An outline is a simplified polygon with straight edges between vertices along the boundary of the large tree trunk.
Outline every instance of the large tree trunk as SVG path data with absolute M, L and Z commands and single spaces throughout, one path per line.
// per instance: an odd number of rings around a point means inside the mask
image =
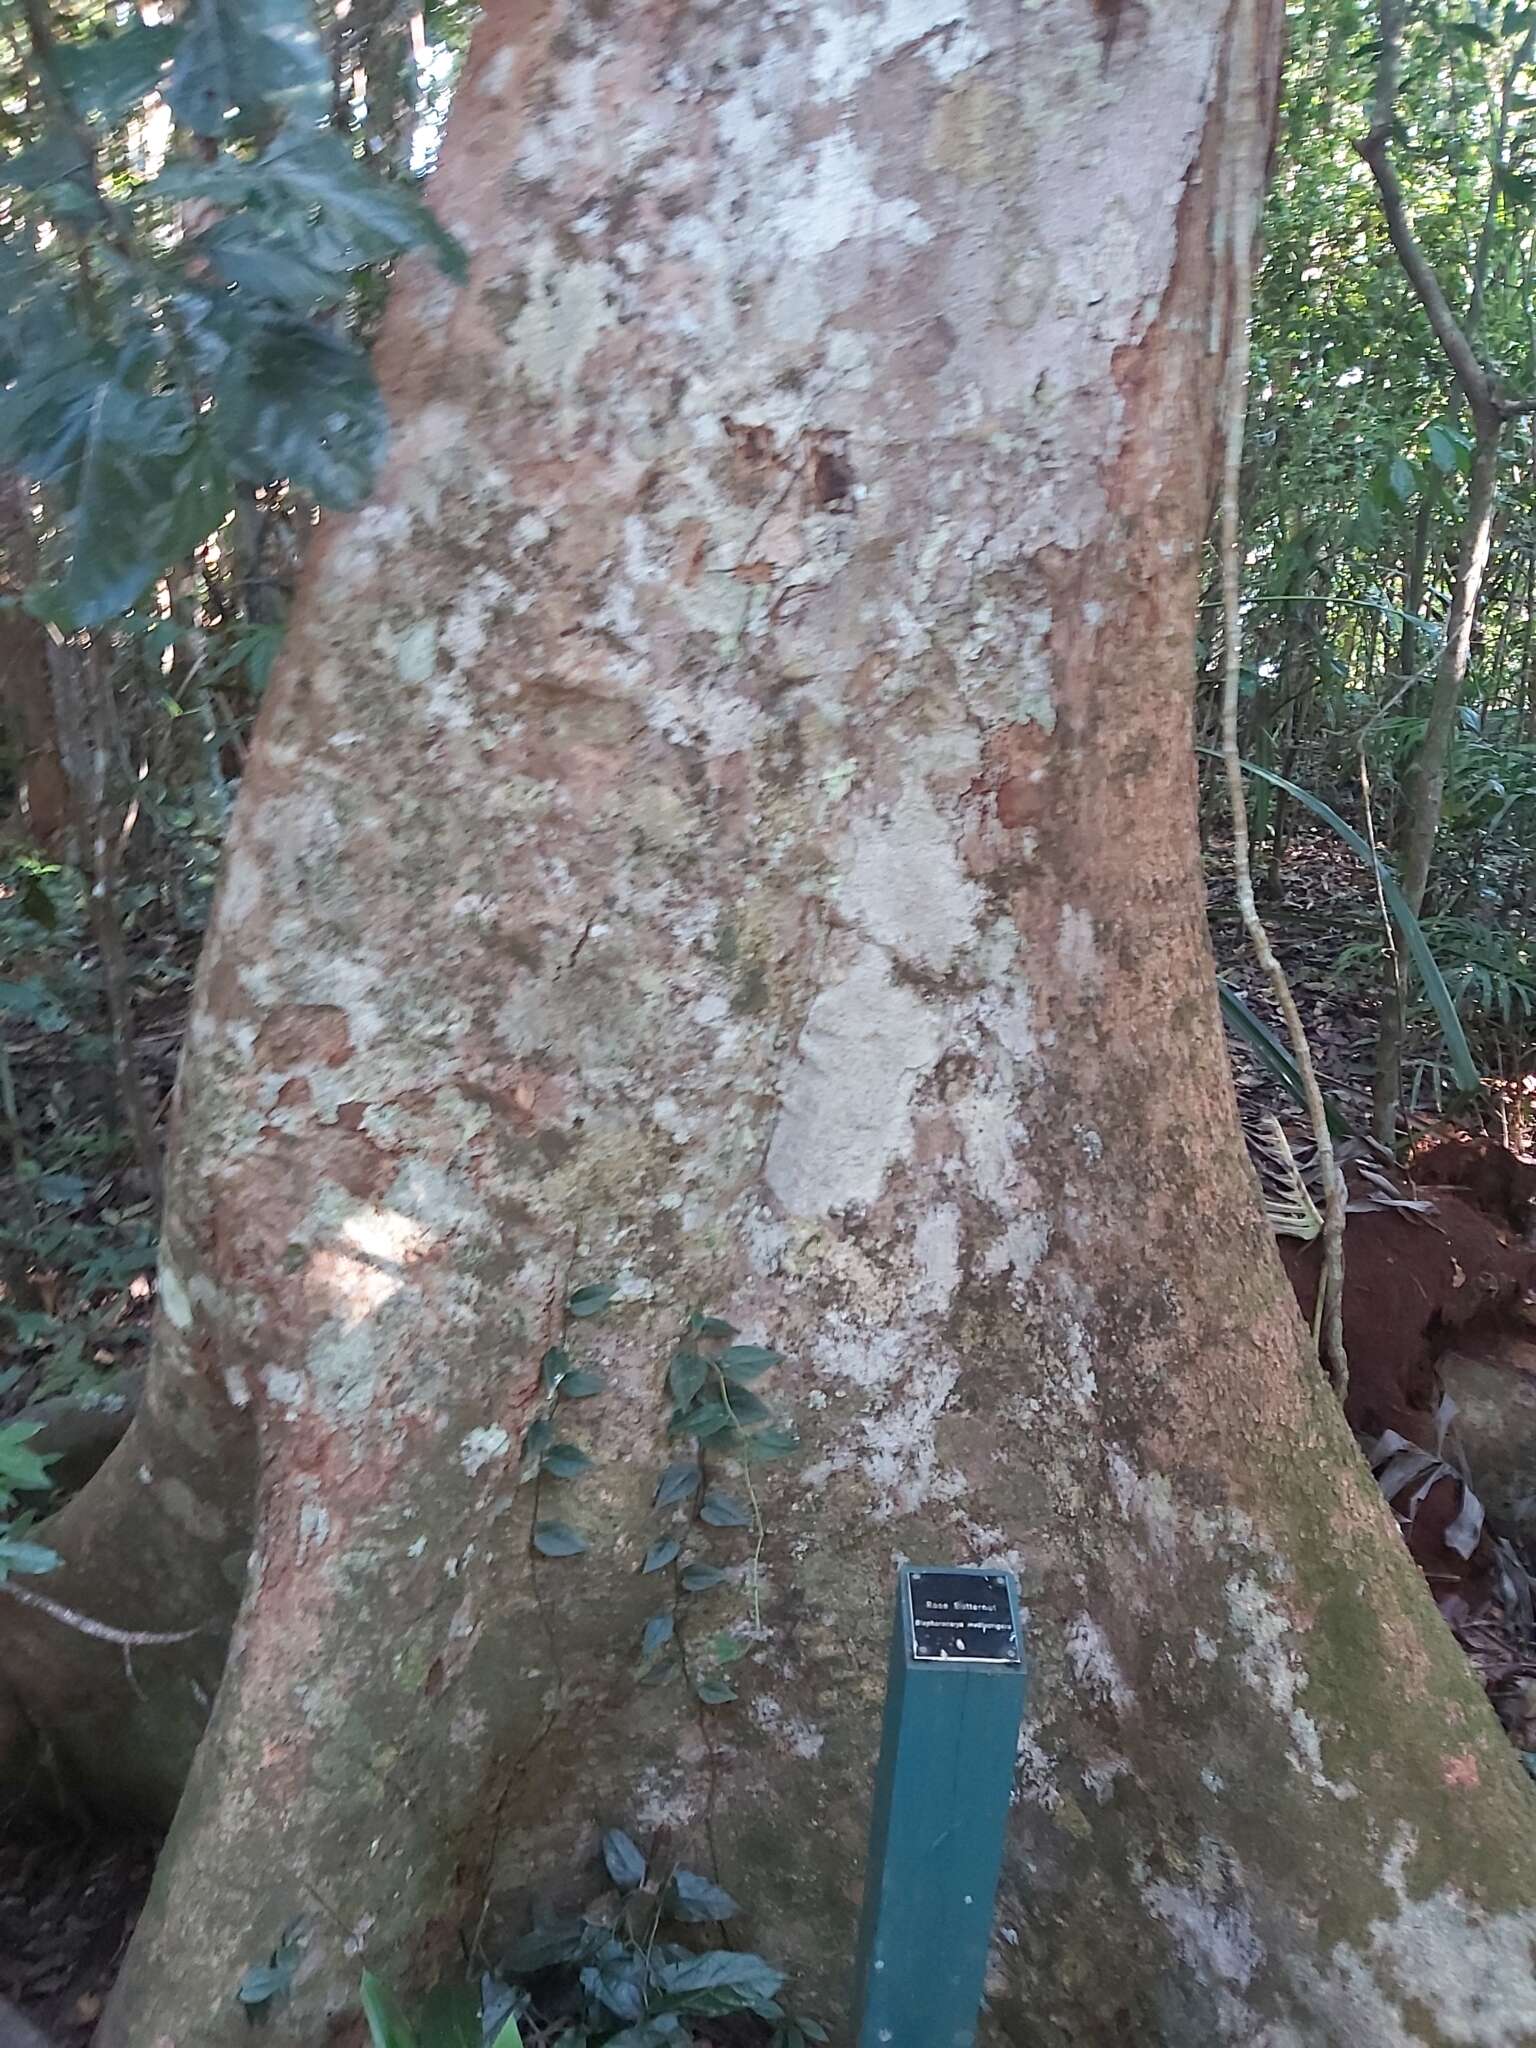
M 1001 1911 L 991 2038 L 1012 2043 L 1516 2043 L 1530 2034 L 1536 1877 L 1523 1777 L 1395 1537 L 1306 1346 L 1239 1144 L 1203 926 L 1188 729 L 1194 596 L 1243 217 L 1267 148 L 1279 6 L 897 5 L 600 7 L 527 3 L 488 10 L 453 117 L 439 204 L 474 252 L 467 293 L 412 274 L 383 348 L 400 438 L 377 502 L 322 540 L 252 754 L 182 1078 L 158 1379 L 204 1450 L 243 1427 L 259 1471 L 254 1555 L 229 1663 L 102 2048 L 221 2048 L 247 2038 L 234 1987 L 297 1918 L 305 1951 L 275 2039 L 344 2042 L 360 1962 L 410 1981 L 480 1915 L 582 1882 L 593 1822 L 667 1828 L 748 1904 L 758 1938 L 835 2014 L 846 1992 L 895 1561 L 1007 1559 L 1021 1573 L 1038 1667 Z M 766 1384 L 805 1439 L 800 1457 L 751 1472 L 761 1533 L 691 1528 L 690 1545 L 743 1570 L 681 1606 L 693 1674 L 718 1630 L 744 1641 L 736 1704 L 702 1707 L 679 1677 L 637 1681 L 641 1628 L 672 1594 L 638 1569 L 666 1459 L 666 1362 L 690 1310 L 721 1314 L 786 1358 Z M 539 1356 L 563 1334 L 610 1390 L 560 1417 L 599 1461 L 582 1480 L 518 1487 L 515 1446 L 541 1401 Z M 585 1556 L 535 1558 L 535 1514 L 579 1525 Z M 615 1282 L 609 1316 L 561 1328 L 570 1288 Z M 198 1529 L 208 1475 L 178 1498 Z M 140 1423 L 102 1477 L 132 1470 Z

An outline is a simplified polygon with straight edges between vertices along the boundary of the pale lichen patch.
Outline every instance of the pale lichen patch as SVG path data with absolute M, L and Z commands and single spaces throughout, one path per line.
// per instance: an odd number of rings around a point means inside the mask
M 1249 1915 L 1240 1905 L 1221 1902 L 1196 1889 L 1158 1879 L 1142 1883 L 1141 1895 L 1152 1912 L 1169 1928 L 1188 1967 L 1204 1976 L 1212 1976 L 1239 1988 L 1247 1988 L 1264 1959 L 1264 1949 L 1255 1932 Z
M 473 1479 L 490 1462 L 504 1458 L 510 1449 L 509 1433 L 499 1425 L 472 1429 L 461 1440 L 459 1448 L 459 1461 L 466 1474 Z
M 1064 1634 L 1064 1649 L 1069 1666 L 1078 1684 L 1093 1696 L 1111 1706 L 1118 1712 L 1128 1712 L 1135 1706 L 1135 1696 L 1123 1674 L 1102 1626 L 1092 1615 L 1083 1612 L 1072 1618 Z
M 836 895 L 839 908 L 857 927 L 898 956 L 935 972 L 944 971 L 973 936 L 982 901 L 979 889 L 965 876 L 956 853 L 954 824 L 942 815 L 922 782 L 909 782 L 894 805 L 877 817 L 860 821 L 850 834 L 846 876 Z
M 791 1215 L 814 1216 L 877 1199 L 891 1165 L 905 1154 L 911 1139 L 911 1102 L 919 1078 L 931 1068 L 940 1050 L 940 1029 L 929 1003 L 893 979 L 884 950 L 869 944 L 861 949 L 845 977 L 822 990 L 810 1008 L 782 1094 L 764 1169 L 765 1182 Z
M 1360 1942 L 1339 1942 L 1319 1958 L 1298 1952 L 1285 1957 L 1284 1970 L 1319 2026 L 1327 2026 L 1332 2037 L 1391 2048 L 1409 2038 L 1431 2040 L 1437 2048 L 1513 2048 L 1532 2039 L 1532 2016 L 1536 2011 L 1536 1907 L 1490 1913 L 1452 1886 L 1437 1886 L 1421 1898 L 1409 1895 L 1406 1868 L 1417 1846 L 1413 1829 L 1402 1823 L 1383 1862 L 1382 1878 L 1399 1902 L 1397 1912 L 1371 1920 Z M 1423 2014 L 1433 2033 L 1405 2035 L 1402 2016 L 1409 2007 Z M 1280 2048 L 1290 2030 L 1278 2029 L 1259 2036 L 1266 2048 Z

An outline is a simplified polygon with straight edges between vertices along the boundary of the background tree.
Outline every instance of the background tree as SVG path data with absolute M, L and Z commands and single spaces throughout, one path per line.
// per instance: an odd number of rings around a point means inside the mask
M 1533 777 L 1526 639 L 1529 556 L 1529 421 L 1500 418 L 1500 457 L 1477 465 L 1466 399 L 1391 245 L 1357 143 L 1370 124 L 1382 46 L 1373 9 L 1309 8 L 1294 60 L 1289 120 L 1266 220 L 1268 252 L 1259 284 L 1247 526 L 1250 555 L 1247 757 L 1330 798 L 1391 853 L 1451 988 L 1480 1065 L 1507 1085 L 1488 1106 L 1506 1133 L 1522 1134 L 1533 978 L 1525 931 Z M 1510 8 L 1473 21 L 1417 10 L 1400 27 L 1404 59 L 1391 96 L 1397 122 L 1371 146 L 1389 157 L 1401 221 L 1501 400 L 1530 383 L 1529 17 Z M 1344 982 L 1396 977 L 1377 911 L 1363 892 L 1357 919 L 1335 898 L 1327 920 Z M 1416 997 L 1403 1102 L 1410 1115 L 1449 1104 L 1458 1091 L 1438 1028 Z M 1252 818 L 1269 843 L 1271 894 L 1283 892 L 1288 840 L 1305 810 L 1260 784 Z M 1398 1127 L 1399 1032 L 1389 1000 L 1376 1059 L 1375 1120 L 1383 1134 Z M 1461 538 L 1481 525 L 1476 497 L 1489 521 L 1490 555 L 1481 593 L 1451 618 Z M 1348 1095 L 1356 1077 L 1333 1056 L 1331 1081 Z M 1277 935 L 1306 945 L 1306 906 L 1303 921 Z M 1443 801 L 1416 802 L 1437 783 L 1444 763 Z M 1442 825 L 1446 834 L 1430 885 L 1430 856 Z

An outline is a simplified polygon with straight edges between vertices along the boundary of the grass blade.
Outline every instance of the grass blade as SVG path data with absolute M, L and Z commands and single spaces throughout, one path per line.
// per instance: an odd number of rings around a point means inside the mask
M 1284 791 L 1334 831 L 1378 876 L 1386 906 L 1414 963 L 1426 995 L 1437 1016 L 1459 1088 L 1470 1095 L 1479 1092 L 1482 1083 L 1452 997 L 1422 929 L 1390 870 L 1375 856 L 1367 840 L 1326 803 L 1306 789 L 1271 770 L 1246 761 L 1241 764 L 1244 772 Z M 1220 758 L 1215 749 L 1204 747 L 1197 750 L 1209 758 Z
M 1289 1050 L 1235 990 L 1218 977 L 1218 992 L 1224 1019 L 1248 1045 L 1262 1066 L 1305 1108 L 1306 1096 L 1299 1070 Z M 1332 1099 L 1324 1095 L 1324 1106 L 1330 1131 L 1337 1139 L 1353 1135 L 1351 1125 Z

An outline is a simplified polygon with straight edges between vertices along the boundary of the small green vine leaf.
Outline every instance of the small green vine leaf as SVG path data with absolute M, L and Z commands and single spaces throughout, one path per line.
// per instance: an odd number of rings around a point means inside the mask
M 747 1427 L 769 1420 L 771 1412 L 761 1398 L 747 1389 L 732 1387 L 727 1398 L 722 1396 L 722 1404 L 733 1425 L 740 1427 Z
M 800 1439 L 792 1429 L 780 1423 L 760 1430 L 743 1441 L 742 1454 L 751 1462 L 764 1462 L 795 1454 L 800 1448 Z
M 731 1411 L 718 1399 L 707 1399 L 696 1402 L 689 1408 L 675 1410 L 670 1420 L 669 1429 L 673 1435 L 688 1435 L 702 1441 L 735 1427 Z
M 621 1829 L 609 1829 L 602 1837 L 602 1856 L 610 1878 L 621 1893 L 630 1893 L 644 1884 L 647 1871 L 647 1860 L 631 1837 Z
M 745 1384 L 755 1380 L 781 1361 L 781 1354 L 764 1347 L 753 1345 L 732 1345 L 721 1354 L 718 1363 L 726 1378 L 737 1384 Z
M 646 1624 L 642 1634 L 642 1657 L 647 1661 L 652 1660 L 672 1640 L 675 1630 L 674 1616 L 669 1612 L 665 1611 L 652 1617 Z
M 694 1312 L 689 1315 L 689 1327 L 695 1334 L 712 1339 L 728 1338 L 737 1334 L 734 1326 L 722 1317 Z
M 541 1362 L 541 1379 L 545 1392 L 554 1392 L 571 1367 L 569 1355 L 563 1348 L 556 1346 L 546 1351 Z
M 544 1456 L 542 1469 L 555 1479 L 572 1479 L 589 1469 L 593 1461 L 587 1453 L 575 1445 L 565 1442 L 553 1444 Z
M 646 1553 L 641 1568 L 642 1574 L 649 1574 L 663 1569 L 676 1560 L 682 1546 L 677 1538 L 667 1537 L 652 1544 Z
M 685 1408 L 703 1388 L 709 1373 L 709 1364 L 704 1358 L 694 1353 L 679 1350 L 673 1357 L 668 1372 L 668 1386 L 679 1408 Z
M 699 1700 L 705 1705 L 721 1705 L 735 1702 L 738 1696 L 731 1684 L 717 1675 L 707 1674 L 700 1676 L 695 1682 L 694 1690 Z
M 238 2002 L 252 2012 L 289 1993 L 302 1951 L 301 1945 L 294 1932 L 295 1922 L 291 1924 L 265 1963 L 250 1966 L 242 1975 L 236 1993 Z
M 616 1289 L 612 1284 L 601 1283 L 585 1285 L 576 1289 L 567 1300 L 567 1310 L 573 1316 L 579 1319 L 589 1318 L 600 1314 L 606 1310 L 615 1298 Z
M 541 1555 L 552 1558 L 573 1556 L 584 1553 L 588 1547 L 586 1539 L 567 1523 L 556 1520 L 544 1520 L 535 1524 L 532 1539 L 534 1547 Z
M 271 1963 L 252 1965 L 241 1977 L 236 1994 L 237 1999 L 242 2005 L 253 2008 L 264 2005 L 288 1990 L 293 1972 Z
M 666 1507 L 690 1498 L 699 1486 L 701 1476 L 700 1467 L 692 1461 L 680 1461 L 667 1465 L 658 1486 L 653 1505 L 657 1507 Z
M 540 1419 L 531 1424 L 522 1441 L 520 1483 L 527 1483 L 537 1477 L 542 1467 L 545 1454 L 553 1439 L 553 1429 L 549 1421 Z
M 748 1645 L 738 1638 L 722 1633 L 711 1639 L 709 1646 L 717 1661 L 723 1665 L 738 1661 L 747 1654 Z
M 582 1370 L 574 1370 L 566 1373 L 561 1379 L 556 1391 L 558 1399 L 585 1399 L 605 1392 L 607 1383 L 603 1376 Z
M 674 1872 L 667 1888 L 665 1908 L 676 1919 L 685 1923 L 722 1922 L 736 1915 L 741 1910 L 734 1898 L 722 1888 L 691 1871 L 679 1869 Z
M 710 1488 L 706 1494 L 700 1512 L 700 1519 L 712 1527 L 737 1527 L 744 1528 L 752 1526 L 751 1516 L 736 1498 L 715 1488 Z
M 708 1590 L 727 1581 L 728 1575 L 723 1569 L 706 1564 L 699 1563 L 690 1565 L 681 1573 L 679 1583 L 685 1592 L 694 1593 Z

